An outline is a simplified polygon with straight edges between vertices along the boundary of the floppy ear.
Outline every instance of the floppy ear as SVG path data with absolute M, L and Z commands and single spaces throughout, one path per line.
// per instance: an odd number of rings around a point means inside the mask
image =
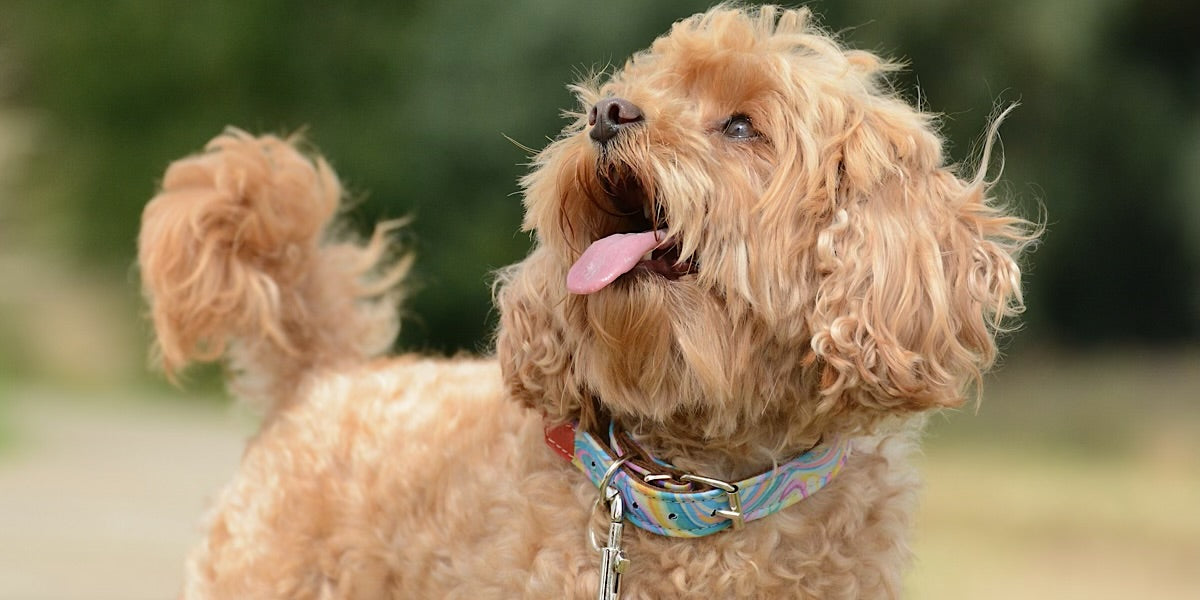
M 523 261 L 500 272 L 494 288 L 495 301 L 500 310 L 500 321 L 496 342 L 496 350 L 506 388 L 510 396 L 541 413 L 552 421 L 578 420 L 584 424 L 590 424 L 594 415 L 592 400 L 583 398 L 575 377 L 573 356 L 576 343 L 566 338 L 562 310 L 567 305 L 564 286 L 565 274 L 551 268 L 553 259 L 545 248 L 537 248 Z M 551 281 L 553 273 L 559 273 L 559 277 Z
M 960 180 L 950 169 L 941 166 L 940 141 L 922 114 L 890 98 L 874 111 L 860 116 L 842 140 L 840 173 L 832 222 L 819 234 L 816 252 L 821 279 L 814 302 L 812 350 L 821 370 L 822 409 L 835 411 L 856 404 L 871 408 L 914 410 L 962 404 L 969 383 L 977 382 L 996 357 L 995 335 L 1003 328 L 1003 319 L 1023 310 L 1017 254 L 1037 236 L 1030 223 L 993 205 L 984 174 L 999 118 L 991 127 L 978 175 L 969 181 Z

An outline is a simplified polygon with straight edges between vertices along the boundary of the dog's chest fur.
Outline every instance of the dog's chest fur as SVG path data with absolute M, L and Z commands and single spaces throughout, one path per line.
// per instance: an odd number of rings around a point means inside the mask
M 188 597 L 535 598 L 595 597 L 600 556 L 589 547 L 585 533 L 596 488 L 544 446 L 541 417 L 503 397 L 498 369 L 491 361 L 439 361 L 403 358 L 316 380 L 296 404 L 267 425 L 247 451 L 239 474 L 218 500 L 208 540 L 191 559 Z M 696 539 L 665 538 L 628 526 L 624 540 L 631 563 L 625 577 L 623 598 L 707 597 L 872 598 L 897 596 L 908 552 L 904 540 L 914 506 L 917 480 L 907 460 L 912 434 L 857 439 L 852 456 L 835 482 L 812 498 L 737 531 Z

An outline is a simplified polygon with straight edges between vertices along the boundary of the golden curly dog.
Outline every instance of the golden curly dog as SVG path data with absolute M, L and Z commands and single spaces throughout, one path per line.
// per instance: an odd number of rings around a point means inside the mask
M 185 598 L 594 598 L 602 581 L 619 581 L 623 598 L 893 598 L 899 596 L 918 481 L 909 461 L 925 410 L 959 406 L 997 354 L 994 336 L 1022 305 L 1017 254 L 1035 238 L 1038 228 L 995 205 L 984 176 L 995 123 L 977 174 L 965 176 L 946 164 L 932 118 L 894 95 L 884 77 L 895 65 L 843 46 L 810 23 L 807 11 L 722 6 L 680 22 L 609 78 L 576 85 L 581 109 L 524 178 L 525 228 L 537 239 L 527 259 L 500 272 L 494 291 L 501 315 L 494 357 L 444 359 L 415 356 L 377 359 L 394 337 L 396 290 L 407 263 L 388 253 L 385 225 L 365 244 L 328 230 L 342 192 L 326 162 L 299 152 L 290 141 L 229 131 L 210 142 L 205 152 L 173 163 L 144 214 L 139 256 L 163 365 L 169 374 L 196 360 L 227 359 L 234 391 L 264 408 L 265 422 L 246 450 L 240 471 L 215 503 L 204 540 L 188 561 Z M 662 534 L 684 519 L 637 503 L 703 497 L 708 504 L 694 516 L 700 529 Z M 597 471 L 578 457 L 595 440 L 614 491 L 598 503 Z M 783 480 L 796 484 L 786 499 L 763 508 L 754 495 Z M 817 477 L 803 474 L 831 447 L 842 454 Z M 615 520 L 620 544 L 605 543 Z

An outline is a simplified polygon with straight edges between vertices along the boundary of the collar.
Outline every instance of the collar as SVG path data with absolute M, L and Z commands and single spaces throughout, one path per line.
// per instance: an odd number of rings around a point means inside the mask
M 737 482 L 729 482 L 683 472 L 646 452 L 626 433 L 617 431 L 610 424 L 609 445 L 570 422 L 545 429 L 546 443 L 561 456 L 571 462 L 598 486 L 611 466 L 623 457 L 627 461 L 612 476 L 610 485 L 617 489 L 623 501 L 625 516 L 638 527 L 656 534 L 674 537 L 700 537 L 731 528 L 739 528 L 744 522 L 763 518 L 810 496 L 825 486 L 838 475 L 850 452 L 849 438 L 842 437 L 820 444 L 795 458 L 768 471 Z

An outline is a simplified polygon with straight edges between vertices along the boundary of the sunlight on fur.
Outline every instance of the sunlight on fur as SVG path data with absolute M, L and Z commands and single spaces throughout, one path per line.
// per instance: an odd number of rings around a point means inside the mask
M 193 361 L 226 360 L 234 393 L 261 408 L 268 417 L 209 517 L 206 538 L 189 560 L 185 598 L 596 597 L 598 559 L 585 540 L 596 488 L 543 444 L 544 427 L 571 420 L 589 429 L 613 422 L 678 468 L 732 481 L 771 469 L 825 440 L 850 436 L 853 450 L 840 475 L 815 496 L 743 528 L 696 539 L 671 538 L 626 528 L 625 598 L 709 597 L 894 598 L 899 596 L 919 479 L 909 462 L 926 410 L 960 405 L 997 357 L 996 337 L 1022 309 L 1018 257 L 1041 231 L 991 198 L 986 173 L 1002 114 L 990 125 L 977 174 L 947 166 L 935 119 L 894 94 L 885 76 L 898 66 L 865 52 L 850 50 L 814 25 L 807 10 L 718 8 L 683 21 L 608 77 L 593 77 L 572 87 L 580 100 L 561 136 L 539 153 L 523 182 L 526 228 L 536 239 L 528 258 L 499 272 L 494 292 L 501 316 L 494 359 L 380 358 L 397 332 L 395 310 L 408 260 L 387 250 L 388 224 L 363 243 L 331 226 L 343 192 L 325 160 L 297 151 L 297 141 L 228 130 L 197 155 L 173 163 L 143 217 L 138 257 L 162 366 L 172 376 Z M 587 289 L 568 291 L 568 272 Z

